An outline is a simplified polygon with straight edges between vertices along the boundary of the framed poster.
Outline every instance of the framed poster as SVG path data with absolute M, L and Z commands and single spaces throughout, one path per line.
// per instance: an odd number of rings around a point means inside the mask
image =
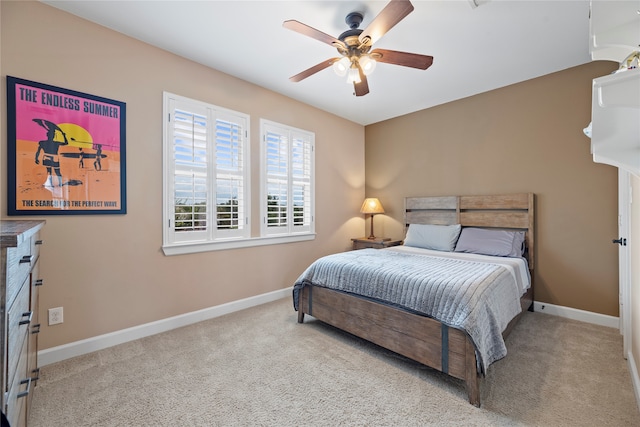
M 125 103 L 61 88 L 7 76 L 8 180 L 8 215 L 122 214 L 126 214 L 126 168 L 125 131 L 126 107 Z

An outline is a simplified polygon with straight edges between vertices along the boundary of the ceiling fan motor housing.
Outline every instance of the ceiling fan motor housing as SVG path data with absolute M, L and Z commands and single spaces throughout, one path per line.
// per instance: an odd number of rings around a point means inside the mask
M 342 46 L 336 46 L 338 51 L 341 55 L 350 57 L 351 58 L 357 58 L 369 51 L 371 47 L 369 44 L 363 44 L 359 39 L 359 37 L 364 30 L 358 28 L 363 20 L 363 15 L 359 12 L 351 12 L 345 17 L 345 22 L 349 25 L 350 29 L 342 33 L 337 39 L 341 41 L 347 46 L 347 50 Z

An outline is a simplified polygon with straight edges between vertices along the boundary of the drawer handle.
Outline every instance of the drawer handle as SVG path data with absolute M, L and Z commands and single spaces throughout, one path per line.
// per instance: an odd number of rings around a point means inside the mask
M 41 245 L 43 244 L 43 240 L 36 240 L 35 243 L 35 245 Z
M 19 262 L 20 264 L 25 263 L 32 263 L 34 256 L 32 255 L 24 255 L 20 260 Z
M 29 311 L 22 314 L 22 317 L 29 317 L 25 320 L 21 320 L 19 323 L 19 325 L 23 325 L 28 324 L 31 322 L 33 314 L 33 311 Z
M 34 374 L 35 375 L 30 378 L 34 381 L 35 381 L 39 380 L 39 376 L 40 368 L 37 368 L 32 370 L 32 374 Z
M 43 279 L 37 279 L 34 284 L 34 286 L 42 286 L 43 284 Z
M 33 325 L 32 329 L 31 334 L 36 334 L 40 333 L 40 330 L 41 324 L 38 323 L 38 324 Z
M 27 397 L 30 392 L 30 389 L 32 380 L 30 377 L 20 381 L 20 384 L 27 384 L 25 391 L 21 392 L 20 391 L 17 395 L 17 398 Z

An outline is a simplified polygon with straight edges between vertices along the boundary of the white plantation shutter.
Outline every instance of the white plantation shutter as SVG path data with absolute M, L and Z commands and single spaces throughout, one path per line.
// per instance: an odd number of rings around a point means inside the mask
M 175 102 L 173 110 L 173 141 L 172 159 L 174 168 L 172 205 L 173 227 L 176 234 L 173 241 L 194 240 L 205 240 L 207 235 L 208 220 L 207 216 L 208 206 L 208 188 L 207 177 L 208 173 L 207 138 L 208 119 L 206 108 L 187 108 L 184 104 Z
M 248 181 L 249 171 L 246 167 L 248 155 L 248 116 L 196 101 L 165 93 L 165 112 L 167 119 L 165 142 L 165 223 L 164 244 L 191 243 L 250 237 L 248 214 Z
M 216 169 L 216 224 L 218 235 L 229 237 L 245 235 L 242 231 L 249 226 L 245 223 L 246 207 L 245 190 L 245 170 L 244 147 L 246 143 L 244 136 L 246 125 L 236 117 L 220 114 L 216 117 L 215 145 Z
M 312 211 L 311 207 L 312 203 L 312 170 L 313 140 L 312 135 L 298 132 L 292 132 L 291 158 L 291 169 L 292 191 L 291 191 L 293 215 L 293 232 L 307 232 L 311 231 Z
M 273 132 L 268 131 L 266 135 L 266 167 L 267 173 L 266 177 L 267 195 L 267 227 L 271 229 L 273 233 L 277 232 L 284 233 L 288 232 L 287 214 L 288 210 L 288 142 L 286 136 Z
M 313 175 L 314 157 L 313 153 L 314 137 L 313 133 L 262 120 L 261 123 L 263 172 L 262 176 L 261 209 L 263 219 L 261 230 L 262 235 L 269 236 L 286 234 L 313 233 L 313 200 Z

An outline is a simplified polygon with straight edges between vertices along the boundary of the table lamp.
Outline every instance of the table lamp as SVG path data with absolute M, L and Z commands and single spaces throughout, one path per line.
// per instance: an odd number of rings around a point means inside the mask
M 375 239 L 373 226 L 374 214 L 380 214 L 384 213 L 384 209 L 380 201 L 376 198 L 366 198 L 363 203 L 360 212 L 366 214 L 371 214 L 371 230 L 370 235 L 367 239 Z

